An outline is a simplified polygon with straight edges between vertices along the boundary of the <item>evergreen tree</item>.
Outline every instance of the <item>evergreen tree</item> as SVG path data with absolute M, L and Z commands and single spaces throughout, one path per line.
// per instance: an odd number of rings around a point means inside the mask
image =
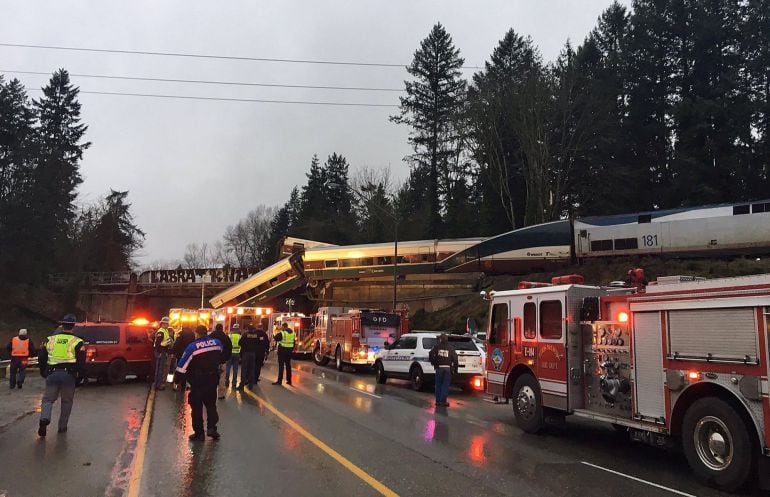
M 84 256 L 82 271 L 129 271 L 133 266 L 133 257 L 135 253 L 143 244 L 144 232 L 135 225 L 131 211 L 131 204 L 126 202 L 128 191 L 111 191 L 101 204 L 87 210 L 81 215 L 80 250 Z
M 48 85 L 43 88 L 43 98 L 33 101 L 38 121 L 36 149 L 36 162 L 32 177 L 30 195 L 32 203 L 31 225 L 35 229 L 31 233 L 31 246 L 35 253 L 37 266 L 43 275 L 52 269 L 52 264 L 66 253 L 69 230 L 75 217 L 76 188 L 82 181 L 78 168 L 84 152 L 91 144 L 82 141 L 88 126 L 80 122 L 80 105 L 78 98 L 79 89 L 71 85 L 67 71 L 60 69 L 54 73 Z
M 29 246 L 22 242 L 26 238 L 29 228 L 30 203 L 29 194 L 34 154 L 33 146 L 35 135 L 34 124 L 34 112 L 30 106 L 24 86 L 16 79 L 6 82 L 0 75 L 0 277 L 11 278 L 26 274 L 32 262 L 26 253 Z
M 407 72 L 415 79 L 405 82 L 406 97 L 400 97 L 400 113 L 390 118 L 394 122 L 411 126 L 409 141 L 415 153 L 408 158 L 412 167 L 413 175 L 424 176 L 424 181 L 413 181 L 411 186 L 421 188 L 416 197 L 422 205 L 417 210 L 426 210 L 429 215 L 428 230 L 425 235 L 429 237 L 441 237 L 444 230 L 442 216 L 444 211 L 449 179 L 457 172 L 452 170 L 452 161 L 460 154 L 461 132 L 457 126 L 466 87 L 461 71 L 464 60 L 454 45 L 451 37 L 439 22 L 421 43 Z

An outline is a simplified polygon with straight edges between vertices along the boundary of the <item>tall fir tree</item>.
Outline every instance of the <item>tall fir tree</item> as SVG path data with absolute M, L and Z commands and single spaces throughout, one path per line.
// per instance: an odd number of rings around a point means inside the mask
M 438 22 L 415 52 L 413 62 L 407 68 L 407 72 L 415 79 L 405 82 L 406 96 L 400 98 L 400 113 L 390 118 L 394 122 L 411 126 L 409 141 L 415 153 L 407 158 L 411 164 L 413 176 L 424 177 L 422 181 L 412 181 L 412 187 L 420 188 L 415 195 L 421 204 L 417 210 L 426 211 L 429 216 L 426 237 L 441 237 L 444 231 L 442 215 L 445 208 L 448 180 L 452 175 L 452 159 L 458 157 L 462 134 L 457 125 L 466 88 L 461 70 L 464 60 L 444 27 Z

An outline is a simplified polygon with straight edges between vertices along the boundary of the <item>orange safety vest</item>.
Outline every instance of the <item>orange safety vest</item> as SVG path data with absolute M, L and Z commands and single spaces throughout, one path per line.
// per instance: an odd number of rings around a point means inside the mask
M 13 337 L 11 349 L 12 349 L 11 355 L 14 357 L 29 357 L 29 339 L 23 340 L 18 337 Z

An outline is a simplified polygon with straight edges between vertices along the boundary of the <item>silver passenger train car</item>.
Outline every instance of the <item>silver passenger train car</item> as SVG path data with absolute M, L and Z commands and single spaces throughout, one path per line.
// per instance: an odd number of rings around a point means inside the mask
M 770 252 L 770 200 L 749 203 L 730 204 L 663 210 L 621 215 L 588 217 L 574 220 L 574 252 L 579 259 L 631 255 L 667 255 L 683 257 L 694 257 L 764 253 Z

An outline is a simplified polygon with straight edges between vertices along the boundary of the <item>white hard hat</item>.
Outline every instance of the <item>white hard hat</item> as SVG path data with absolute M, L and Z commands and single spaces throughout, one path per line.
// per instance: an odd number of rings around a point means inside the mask
M 169 318 L 166 316 L 165 316 L 161 318 L 160 323 L 163 324 L 168 324 L 169 322 Z
M 240 327 L 238 323 L 236 323 L 232 325 L 232 329 L 239 329 Z
M 20 337 L 21 336 L 26 336 L 27 334 L 27 329 L 20 329 L 18 333 Z

